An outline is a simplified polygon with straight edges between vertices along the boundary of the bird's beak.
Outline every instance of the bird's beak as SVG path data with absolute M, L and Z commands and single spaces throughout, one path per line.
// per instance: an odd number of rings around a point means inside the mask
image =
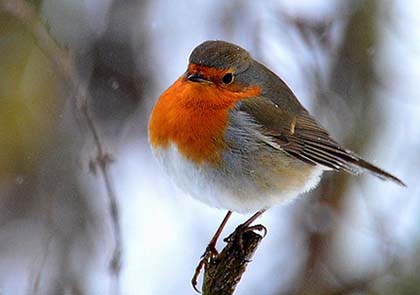
M 187 78 L 189 81 L 196 82 L 210 82 L 210 81 L 206 79 L 201 75 L 198 73 L 195 73 L 188 75 Z

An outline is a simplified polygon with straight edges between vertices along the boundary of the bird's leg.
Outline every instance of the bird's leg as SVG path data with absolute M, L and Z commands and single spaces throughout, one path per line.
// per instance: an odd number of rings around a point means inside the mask
M 253 215 L 246 221 L 242 224 L 237 227 L 234 232 L 224 239 L 224 241 L 228 243 L 234 241 L 238 242 L 238 246 L 239 246 L 241 250 L 243 248 L 242 243 L 242 237 L 243 233 L 256 230 L 258 231 L 262 231 L 263 232 L 263 236 L 264 238 L 267 232 L 267 231 L 266 227 L 261 224 L 256 224 L 258 225 L 251 226 L 252 223 L 266 211 L 266 209 L 262 209 Z
M 216 245 L 217 241 L 220 236 L 232 213 L 231 211 L 228 211 L 222 222 L 206 248 L 205 253 L 201 256 L 201 260 L 196 268 L 194 275 L 191 282 L 193 286 L 194 289 L 199 293 L 201 292 L 196 288 L 197 283 L 197 280 L 202 268 L 206 266 L 210 260 L 211 259 L 218 255 L 218 250 L 217 252 Z
M 231 211 L 228 211 L 222 222 L 218 228 L 216 232 L 209 243 L 203 256 L 201 257 L 204 257 L 207 252 L 210 252 L 215 255 L 214 256 L 218 254 L 218 252 L 216 248 L 216 244 L 226 224 L 232 213 Z

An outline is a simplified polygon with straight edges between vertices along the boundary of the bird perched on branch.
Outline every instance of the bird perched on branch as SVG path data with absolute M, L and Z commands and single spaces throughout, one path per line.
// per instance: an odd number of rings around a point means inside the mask
M 178 186 L 195 198 L 215 207 L 228 210 L 225 218 L 208 246 L 200 267 L 213 255 L 217 254 L 215 247 L 218 238 L 232 211 L 243 213 L 251 212 L 256 213 L 240 227 L 242 231 L 262 228 L 250 224 L 269 207 L 292 199 L 316 186 L 325 170 L 349 172 L 356 175 L 363 172 L 367 172 L 384 180 L 391 180 L 400 185 L 405 185 L 397 177 L 366 161 L 356 154 L 344 148 L 330 137 L 329 133 L 304 108 L 284 81 L 262 64 L 252 58 L 248 52 L 237 45 L 222 41 L 206 41 L 194 49 L 189 59 L 189 64 L 185 73 L 161 95 L 152 112 L 149 125 L 149 138 L 153 153 Z

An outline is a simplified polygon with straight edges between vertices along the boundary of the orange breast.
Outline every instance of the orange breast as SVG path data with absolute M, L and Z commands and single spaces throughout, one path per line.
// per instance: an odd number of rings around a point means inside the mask
M 239 100 L 259 95 L 261 91 L 260 87 L 249 87 L 245 88 L 240 91 L 233 92 L 211 83 L 195 83 L 189 81 L 182 75 L 171 87 L 164 92 L 157 102 L 151 115 L 149 126 L 149 131 L 150 141 L 153 147 L 158 148 L 166 148 L 172 143 L 176 144 L 180 152 L 187 158 L 199 164 L 204 162 L 216 165 L 220 163 L 222 151 L 225 147 L 224 135 L 228 122 L 228 113 Z

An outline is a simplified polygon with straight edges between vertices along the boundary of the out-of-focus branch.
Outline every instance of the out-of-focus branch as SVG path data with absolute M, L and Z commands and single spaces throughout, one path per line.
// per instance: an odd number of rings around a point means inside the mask
M 38 46 L 51 61 L 57 73 L 69 87 L 73 94 L 77 106 L 85 120 L 88 128 L 93 138 L 97 151 L 95 162 L 97 165 L 104 181 L 109 203 L 109 207 L 115 242 L 114 249 L 110 265 L 111 272 L 115 279 L 115 290 L 118 294 L 118 284 L 121 265 L 121 260 L 122 244 L 118 205 L 117 204 L 117 198 L 112 183 L 108 168 L 111 158 L 109 154 L 105 152 L 99 134 L 98 129 L 91 115 L 88 107 L 88 103 L 90 96 L 86 89 L 86 86 L 82 84 L 76 72 L 72 56 L 55 41 L 50 34 L 44 23 L 41 21 L 32 5 L 23 0 L 0 0 L 0 10 L 13 16 L 27 26 L 28 30 L 32 33 Z
M 240 244 L 236 238 L 228 242 L 223 251 L 210 261 L 205 269 L 203 285 L 203 295 L 224 295 L 233 294 L 246 268 L 262 239 L 262 236 L 252 231 L 246 231 L 242 235 Z
M 34 8 L 30 4 L 23 0 L 0 0 L 0 9 L 5 12 L 13 16 L 25 25 L 26 25 L 28 29 L 33 35 L 38 46 L 51 61 L 57 72 L 66 82 L 71 84 L 77 94 L 78 98 L 84 97 L 86 101 L 86 95 L 81 95 L 78 85 L 79 85 L 73 67 L 72 59 L 69 53 L 57 44 L 55 40 L 51 37 L 49 32 L 44 24 L 38 16 Z

